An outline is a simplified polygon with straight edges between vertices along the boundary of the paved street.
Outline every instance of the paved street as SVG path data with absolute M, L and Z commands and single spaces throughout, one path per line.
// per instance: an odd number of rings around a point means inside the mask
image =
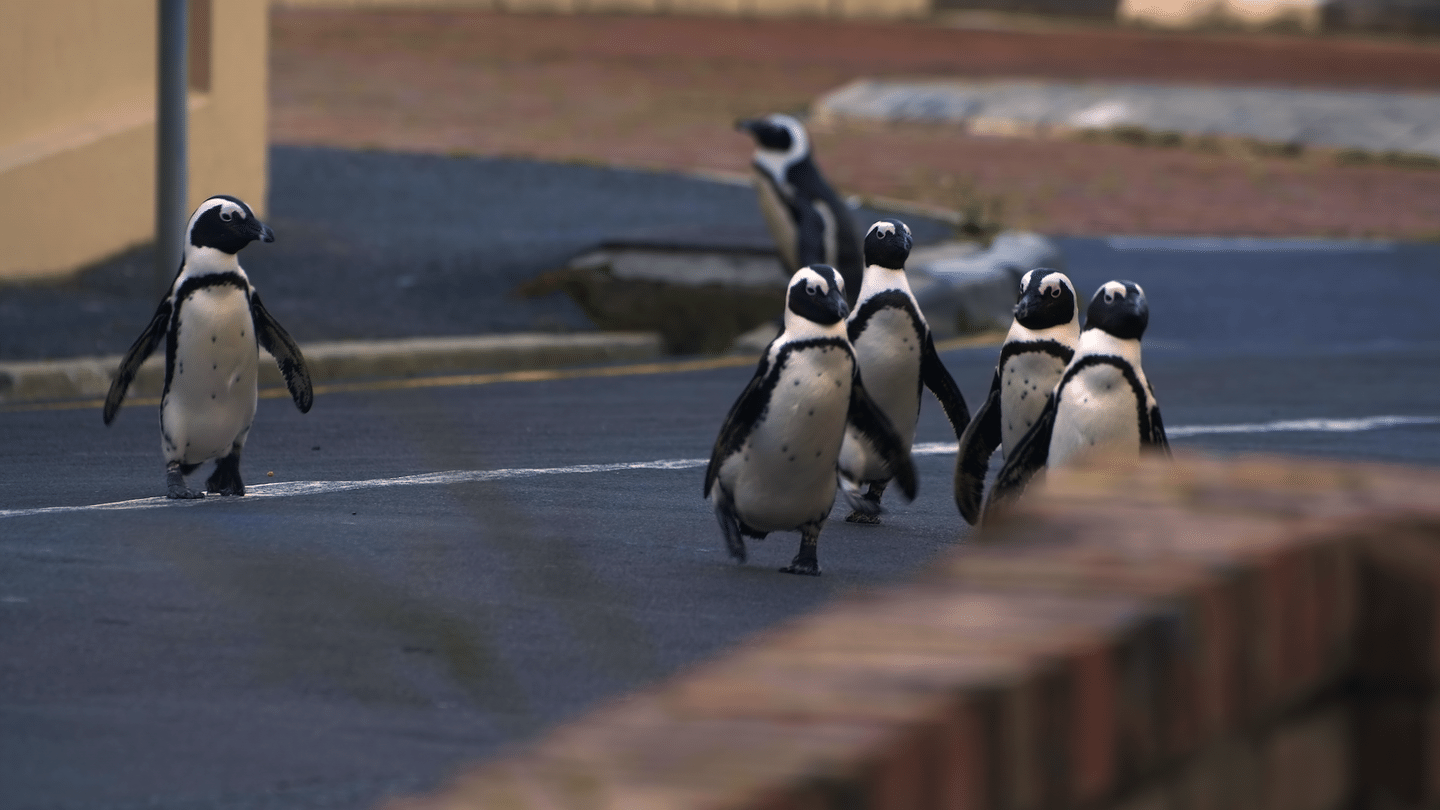
M 154 406 L 130 405 L 107 430 L 96 408 L 13 411 L 0 416 L 7 458 L 0 479 L 0 805 L 17 808 L 349 807 L 431 785 L 457 767 L 695 662 L 841 593 L 901 578 L 968 537 L 949 498 L 951 455 L 932 447 L 917 457 L 922 490 L 914 504 L 895 503 L 882 528 L 829 524 L 821 538 L 821 579 L 775 574 L 794 552 L 795 534 L 753 544 L 750 565 L 730 564 L 700 489 L 704 462 L 721 419 L 753 369 L 735 366 L 683 372 L 319 394 L 309 416 L 282 399 L 264 399 L 243 465 L 253 495 L 183 504 L 164 502 Z M 1221 241 L 1065 240 L 1072 277 L 1086 295 L 1110 277 L 1137 279 L 1153 302 L 1145 360 L 1177 447 L 1227 452 L 1272 451 L 1440 465 L 1440 328 L 1431 303 L 1440 247 L 1375 244 L 1339 252 L 1324 245 Z M 988 384 L 995 348 L 952 350 L 942 355 L 973 406 Z M 933 400 L 925 401 L 919 443 L 953 442 Z M 1297 432 L 1284 422 L 1332 419 Z

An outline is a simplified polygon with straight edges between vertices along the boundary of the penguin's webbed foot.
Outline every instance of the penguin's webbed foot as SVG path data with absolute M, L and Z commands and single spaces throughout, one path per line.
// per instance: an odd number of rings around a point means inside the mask
M 820 576 L 821 572 L 818 565 L 818 561 L 813 558 L 807 561 L 801 559 L 802 555 L 797 555 L 790 565 L 777 570 L 781 573 L 814 576 Z
M 207 491 L 225 496 L 244 496 L 245 488 L 239 472 L 239 456 L 237 451 L 218 460 L 215 470 L 206 482 Z
M 176 465 L 167 468 L 166 480 L 167 488 L 167 497 L 171 499 L 199 499 L 204 497 L 205 493 L 199 490 L 189 488 L 186 484 L 182 471 Z
M 885 511 L 880 502 L 888 482 L 869 483 L 867 491 L 863 495 L 858 491 L 858 487 L 841 488 L 852 511 L 845 519 L 846 522 L 867 525 L 878 525 L 882 522 L 879 516 Z
M 789 566 L 779 569 L 780 573 L 814 576 L 819 576 L 821 572 L 818 564 L 817 549 L 819 529 L 820 523 L 806 525 L 802 530 L 802 538 L 800 548 Z

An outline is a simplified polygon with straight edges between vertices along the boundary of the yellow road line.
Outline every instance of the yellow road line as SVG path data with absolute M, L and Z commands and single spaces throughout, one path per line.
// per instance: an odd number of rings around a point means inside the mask
M 720 357 L 584 368 L 531 370 L 349 382 L 324 383 L 313 386 L 315 395 L 377 391 L 411 390 L 431 388 L 479 386 L 500 383 L 531 382 L 665 374 L 755 365 L 758 357 L 750 355 L 728 355 Z M 58 411 L 104 407 L 103 398 L 57 402 L 0 405 L 0 412 Z M 1003 340 L 1004 332 L 988 332 L 977 335 L 952 339 L 936 344 L 937 351 L 942 351 L 993 344 Z M 284 387 L 260 388 L 259 397 L 265 399 L 285 399 L 290 395 Z M 126 399 L 126 407 L 158 406 L 160 401 L 157 397 Z

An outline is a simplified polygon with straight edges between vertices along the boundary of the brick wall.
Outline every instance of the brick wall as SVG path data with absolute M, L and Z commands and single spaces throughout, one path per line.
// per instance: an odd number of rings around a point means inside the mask
M 1434 697 L 1440 656 L 1440 472 L 1261 458 L 1230 461 L 1185 457 L 1133 466 L 1103 462 L 1058 476 L 911 583 L 846 599 L 642 694 L 633 695 L 464 775 L 436 795 L 395 803 L 394 810 L 460 810 L 464 808 L 1080 808 L 1136 810 L 1402 808 L 1440 805 L 1440 709 Z

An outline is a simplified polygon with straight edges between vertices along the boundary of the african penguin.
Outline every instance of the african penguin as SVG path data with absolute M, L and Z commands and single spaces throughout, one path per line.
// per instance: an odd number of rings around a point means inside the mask
M 751 133 L 757 145 L 752 165 L 760 207 L 787 270 L 792 272 L 807 265 L 822 263 L 838 268 L 846 286 L 848 303 L 853 310 L 861 283 L 862 261 L 859 235 L 849 209 L 822 175 L 812 156 L 808 134 L 800 121 L 788 115 L 773 114 L 766 117 L 737 121 L 737 128 Z
M 1070 280 L 1061 272 L 1043 268 L 1030 271 L 1022 277 L 1012 325 L 1001 350 L 989 394 L 960 439 L 953 490 L 958 509 L 967 522 L 973 524 L 979 519 L 989 459 L 998 445 L 1006 458 L 1039 416 L 1049 395 L 1073 356 L 1080 337 L 1079 303 Z
M 1099 289 L 1089 305 L 1077 349 L 1032 428 L 1018 442 L 999 473 L 986 507 L 1018 497 L 1037 469 L 1061 467 L 1080 456 L 1103 448 L 1139 451 L 1147 449 L 1169 454 L 1169 447 L 1155 395 L 1141 367 L 1141 338 L 1148 323 L 1148 304 L 1140 286 L 1130 281 L 1109 281 Z
M 206 493 L 187 487 L 184 477 L 205 461 L 219 459 L 207 483 L 208 492 L 242 496 L 245 490 L 239 471 L 239 457 L 255 415 L 257 402 L 258 345 L 263 347 L 275 358 L 299 411 L 309 412 L 313 398 L 310 378 L 300 349 L 265 308 L 238 261 L 237 253 L 252 241 L 274 242 L 273 233 L 242 200 L 219 194 L 203 202 L 189 218 L 182 262 L 170 289 L 149 324 L 124 357 L 107 396 L 103 414 L 105 424 L 111 424 L 140 365 L 164 340 L 166 364 L 160 419 L 168 498 L 201 498 Z
M 961 392 L 939 358 L 928 325 L 910 289 L 904 267 L 913 244 L 909 227 L 896 218 L 875 222 L 867 232 L 863 245 L 865 268 L 857 305 L 848 320 L 847 331 L 869 393 L 891 422 L 905 447 L 911 447 L 916 430 L 922 386 L 930 389 L 940 403 L 957 437 L 964 431 L 971 417 Z M 847 430 L 838 463 L 840 487 L 852 509 L 847 522 L 879 523 L 880 501 L 890 478 L 889 468 L 854 428 Z M 862 496 L 860 485 L 869 487 Z
M 826 265 L 812 265 L 795 272 L 788 287 L 783 332 L 769 345 L 753 377 L 727 415 L 713 449 L 704 482 L 704 494 L 712 503 L 731 556 L 742 562 L 746 559 L 745 537 L 764 538 L 769 532 L 798 530 L 802 535 L 800 549 L 784 573 L 819 575 L 816 540 L 836 498 L 836 462 L 847 426 L 852 426 L 874 446 L 907 497 L 913 499 L 917 482 L 908 450 L 884 414 L 867 393 L 846 332 L 844 286 L 836 270 Z

